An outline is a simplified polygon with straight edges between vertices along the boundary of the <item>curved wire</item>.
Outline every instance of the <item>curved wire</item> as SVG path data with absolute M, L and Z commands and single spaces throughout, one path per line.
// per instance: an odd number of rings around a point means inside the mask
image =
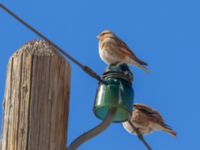
M 96 136 L 102 132 L 106 129 L 108 128 L 108 127 L 112 122 L 112 120 L 116 113 L 116 108 L 110 108 L 106 117 L 105 120 L 104 120 L 98 125 L 94 128 L 92 129 L 80 136 L 72 142 L 69 146 L 67 150 L 76 150 L 79 146 Z
M 36 34 L 41 38 L 50 44 L 57 50 L 73 62 L 77 65 L 85 72 L 92 77 L 101 82 L 103 82 L 100 76 L 90 68 L 89 67 L 82 64 L 67 53 L 61 48 L 52 41 L 50 40 L 45 36 L 41 33 L 26 22 L 23 20 L 21 18 L 11 11 L 6 7 L 2 4 L 0 2 L 0 7 L 6 12 L 13 17 L 22 24 L 30 30 Z

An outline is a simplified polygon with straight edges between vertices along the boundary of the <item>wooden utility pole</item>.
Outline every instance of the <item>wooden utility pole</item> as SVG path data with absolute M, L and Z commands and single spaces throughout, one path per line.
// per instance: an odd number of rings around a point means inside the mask
M 7 68 L 7 75 L 4 99 L 3 125 L 2 146 L 2 150 L 64 150 L 66 145 L 67 137 L 69 103 L 70 85 L 70 65 L 54 48 L 47 43 L 39 41 L 33 41 L 28 43 L 21 48 L 10 58 Z

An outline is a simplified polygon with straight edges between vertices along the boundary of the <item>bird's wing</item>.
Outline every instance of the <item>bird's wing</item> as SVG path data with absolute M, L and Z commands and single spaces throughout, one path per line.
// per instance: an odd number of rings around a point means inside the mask
M 115 38 L 117 46 L 119 47 L 122 52 L 126 54 L 130 57 L 135 61 L 142 65 L 147 66 L 148 64 L 147 63 L 143 61 L 138 58 L 137 57 L 129 48 L 126 43 L 121 40 L 117 37 L 115 37 L 116 39 Z
M 142 104 L 135 104 L 134 107 L 135 108 L 139 110 L 145 114 L 148 115 L 149 121 L 153 121 L 152 122 L 160 124 L 162 126 L 170 129 L 170 128 L 164 121 L 164 120 L 158 111 L 154 110 L 147 106 Z

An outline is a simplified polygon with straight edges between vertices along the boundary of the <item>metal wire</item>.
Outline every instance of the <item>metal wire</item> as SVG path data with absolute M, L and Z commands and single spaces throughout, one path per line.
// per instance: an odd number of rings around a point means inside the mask
M 40 32 L 34 28 L 26 22 L 23 20 L 21 18 L 11 11 L 6 7 L 2 4 L 0 2 L 0 7 L 6 12 L 13 17 L 22 24 L 36 34 L 41 38 L 53 46 L 57 50 L 73 62 L 77 65 L 85 72 L 92 77 L 101 82 L 103 82 L 100 76 L 90 68 L 89 67 L 82 64 L 67 53 L 61 48 L 53 42 L 50 40 Z
M 94 128 L 92 129 L 80 136 L 71 143 L 67 149 L 68 150 L 76 150 L 79 146 L 96 136 L 101 133 L 106 129 L 107 129 L 112 122 L 112 120 L 116 113 L 116 108 L 110 108 L 105 119 L 98 125 Z
M 152 150 L 150 146 L 145 140 L 143 136 L 138 129 L 138 128 L 135 127 L 130 120 L 128 122 L 131 126 L 132 128 L 136 133 L 139 139 L 141 140 L 148 150 Z

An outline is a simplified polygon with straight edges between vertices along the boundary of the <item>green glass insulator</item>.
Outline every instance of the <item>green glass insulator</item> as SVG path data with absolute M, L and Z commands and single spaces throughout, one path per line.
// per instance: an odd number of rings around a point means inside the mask
M 122 122 L 128 119 L 131 115 L 133 103 L 134 96 L 134 92 L 132 86 L 133 76 L 131 72 L 126 64 L 122 64 L 120 65 L 115 65 L 109 66 L 106 70 L 103 75 L 103 79 L 104 81 L 103 83 L 99 83 L 99 86 L 97 91 L 96 96 L 94 107 L 94 112 L 97 117 L 103 120 L 104 120 L 106 116 L 108 111 L 111 107 L 115 107 L 117 111 L 115 117 L 113 118 L 113 122 Z

